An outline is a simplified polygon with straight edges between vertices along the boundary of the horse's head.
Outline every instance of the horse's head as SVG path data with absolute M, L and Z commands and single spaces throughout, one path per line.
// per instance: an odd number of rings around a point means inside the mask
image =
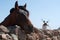
M 15 8 L 13 8 L 10 10 L 10 14 L 11 13 L 15 12 L 13 11 L 18 12 L 25 15 L 25 16 L 29 17 L 29 12 L 26 8 L 26 4 L 22 6 L 18 6 L 18 2 L 16 0 L 15 4 Z
M 14 24 L 21 26 L 22 29 L 24 29 L 25 31 L 30 32 L 30 33 L 33 32 L 33 26 L 28 18 L 29 17 L 29 13 L 28 10 L 26 9 L 26 4 L 24 6 L 18 6 L 18 2 L 16 1 L 16 3 L 15 3 L 15 8 L 13 8 L 10 10 L 10 15 L 14 15 L 13 18 L 11 20 L 13 19 L 14 20 L 15 17 L 15 21 Z M 16 16 L 14 17 L 14 16 Z

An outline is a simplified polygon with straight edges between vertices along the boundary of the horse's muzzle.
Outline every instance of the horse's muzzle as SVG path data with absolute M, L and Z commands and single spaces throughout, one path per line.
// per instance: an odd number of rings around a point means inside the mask
M 29 33 L 33 32 L 33 25 L 28 25 L 30 26 L 24 26 L 24 29 L 26 33 L 31 34 Z

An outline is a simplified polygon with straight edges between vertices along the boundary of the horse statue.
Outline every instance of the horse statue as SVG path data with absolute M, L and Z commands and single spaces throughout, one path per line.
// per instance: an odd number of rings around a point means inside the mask
M 20 6 L 18 5 L 18 1 L 15 2 L 15 7 L 10 10 L 10 14 L 4 19 L 5 20 L 1 22 L 0 25 L 3 25 L 7 27 L 17 25 L 21 27 L 21 29 L 22 29 L 29 33 L 33 32 L 33 26 L 30 20 L 29 19 L 29 12 L 26 8 L 26 4 L 22 6 Z

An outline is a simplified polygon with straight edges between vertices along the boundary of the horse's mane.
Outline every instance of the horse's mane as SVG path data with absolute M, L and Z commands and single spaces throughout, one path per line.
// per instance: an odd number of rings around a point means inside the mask
M 12 13 L 15 9 L 13 7 L 11 10 L 10 8 L 10 13 Z
M 24 6 L 19 6 L 19 8 L 29 13 L 30 12 L 23 7 Z M 10 9 L 10 13 L 11 13 L 16 9 L 12 8 Z

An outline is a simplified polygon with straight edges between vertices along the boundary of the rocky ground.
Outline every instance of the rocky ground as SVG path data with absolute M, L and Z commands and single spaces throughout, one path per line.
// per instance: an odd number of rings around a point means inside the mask
M 6 27 L 2 25 L 0 27 L 0 40 L 60 40 L 60 30 L 59 29 L 53 30 L 41 30 L 43 29 L 38 30 L 38 29 L 34 27 L 34 32 L 33 32 L 29 34 L 25 33 L 25 31 L 23 29 L 22 31 L 20 27 L 16 25 L 14 26 Z

